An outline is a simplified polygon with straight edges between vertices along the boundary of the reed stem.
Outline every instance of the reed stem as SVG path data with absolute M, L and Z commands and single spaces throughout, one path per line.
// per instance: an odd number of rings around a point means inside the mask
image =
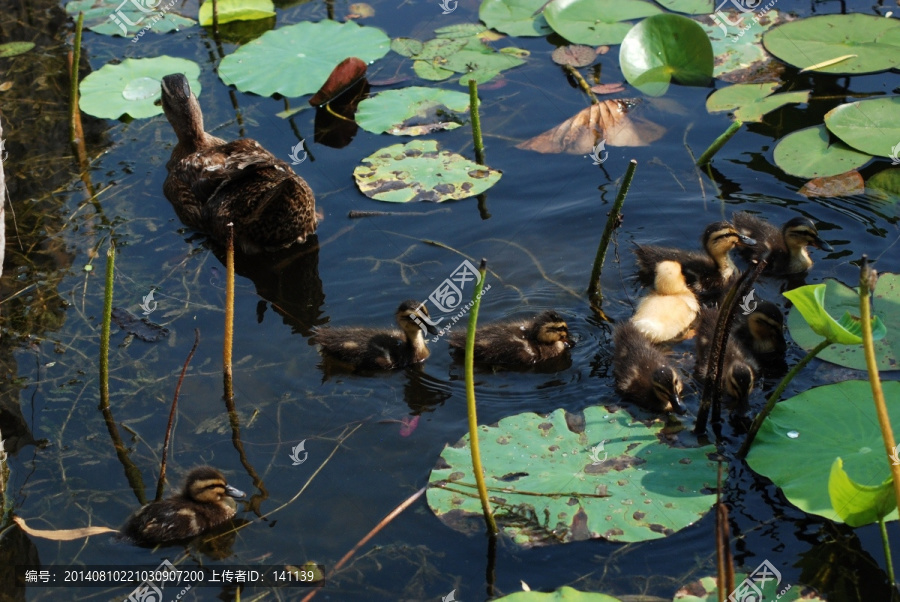
M 229 223 L 227 228 L 226 263 L 226 287 L 225 310 L 225 319 L 223 343 L 223 367 L 224 393 L 226 401 L 233 400 L 232 354 L 233 342 L 234 314 L 234 233 L 233 224 Z
M 592 90 L 590 86 L 578 70 L 570 65 L 562 65 L 566 71 L 578 84 L 581 89 L 587 94 L 590 99 L 592 104 L 599 104 L 599 100 Z
M 100 353 L 99 364 L 100 390 L 100 399 L 101 409 L 109 409 L 109 348 L 113 294 L 115 255 L 115 243 L 111 240 L 107 255 L 105 278 L 104 304 L 101 327 Z
M 485 165 L 484 147 L 480 122 L 479 105 L 480 104 L 477 92 L 477 82 L 473 79 L 469 79 L 468 84 L 470 100 L 470 111 L 474 146 L 476 161 L 479 165 Z
M 84 14 L 80 11 L 78 17 L 76 24 L 74 43 L 73 57 L 70 76 L 70 90 L 69 123 L 70 143 L 75 143 L 77 135 L 77 113 L 79 109 L 79 93 L 78 89 L 79 83 L 79 68 Z
M 742 120 L 735 120 L 726 130 L 726 131 L 713 141 L 713 142 L 701 155 L 696 164 L 700 167 L 706 166 L 710 162 L 712 158 L 728 141 L 732 137 L 736 134 L 743 124 Z
M 629 164 L 613 206 L 609 213 L 605 228 L 595 258 L 588 290 L 589 302 L 593 310 L 602 314 L 601 306 L 603 299 L 600 279 L 607 250 L 613 232 L 619 225 L 622 207 L 630 187 L 637 165 L 637 161 L 632 159 Z

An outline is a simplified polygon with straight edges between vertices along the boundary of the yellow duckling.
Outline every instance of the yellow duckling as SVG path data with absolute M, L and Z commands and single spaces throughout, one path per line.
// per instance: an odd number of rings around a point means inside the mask
M 565 321 L 556 311 L 547 310 L 530 320 L 507 321 L 488 325 L 477 329 L 475 338 L 474 359 L 476 363 L 525 367 L 560 358 L 574 345 L 569 336 L 568 326 Z M 455 331 L 451 334 L 450 347 L 459 358 L 465 350 L 466 331 Z
M 693 292 L 688 288 L 679 263 L 672 261 L 662 261 L 657 264 L 654 288 L 639 304 L 631 321 L 637 329 L 653 343 L 662 343 L 682 338 L 694 322 L 700 308 L 699 303 Z
M 680 401 L 683 385 L 677 371 L 669 362 L 665 353 L 654 345 L 630 321 L 618 324 L 613 335 L 614 350 L 613 361 L 613 370 L 616 388 L 626 399 L 648 410 L 660 412 L 675 412 L 683 414 L 686 410 Z
M 746 212 L 734 213 L 733 220 L 736 228 L 744 234 L 756 238 L 760 244 L 752 251 L 748 249 L 741 253 L 749 259 L 769 250 L 768 264 L 764 273 L 772 276 L 783 277 L 804 273 L 812 267 L 813 263 L 806 247 L 811 246 L 830 252 L 834 249 L 819 236 L 816 226 L 809 218 L 798 216 L 785 223 L 780 229 L 766 221 Z

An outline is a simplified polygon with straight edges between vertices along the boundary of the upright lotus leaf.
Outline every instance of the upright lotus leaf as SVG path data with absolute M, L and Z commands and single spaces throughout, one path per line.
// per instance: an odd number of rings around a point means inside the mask
M 725 111 L 734 111 L 735 118 L 745 122 L 761 122 L 764 115 L 787 104 L 808 102 L 810 91 L 797 91 L 771 95 L 780 84 L 774 82 L 768 83 L 735 84 L 716 91 L 707 98 L 706 108 L 711 113 Z
M 698 448 L 676 448 L 661 442 L 662 422 L 648 426 L 632 418 L 625 410 L 610 411 L 599 405 L 585 408 L 582 421 L 560 409 L 547 416 L 525 413 L 501 419 L 496 426 L 480 426 L 480 444 L 487 485 L 499 527 L 520 545 L 529 546 L 599 538 L 620 542 L 643 541 L 667 536 L 699 520 L 715 502 L 716 465 L 707 457 L 716 449 L 710 445 Z M 453 529 L 483 529 L 483 517 L 472 474 L 472 464 L 467 437 L 444 449 L 429 479 L 428 503 L 433 512 Z
M 235 21 L 246 21 L 275 17 L 274 4 L 271 0 L 217 0 L 217 18 L 219 25 Z M 200 6 L 198 19 L 201 26 L 209 26 L 213 24 L 213 0 L 205 0 Z
M 656 2 L 670 11 L 688 14 L 703 15 L 712 13 L 715 7 L 714 0 L 656 0 Z
M 619 56 L 620 67 L 627 81 L 646 94 L 659 97 L 666 92 L 673 78 L 682 84 L 703 86 L 709 82 L 713 69 L 712 47 L 706 34 L 696 22 L 686 17 L 673 14 L 663 14 L 647 18 L 630 30 L 622 43 Z
M 79 105 L 84 112 L 97 117 L 115 119 L 127 114 L 134 118 L 142 118 L 151 117 L 162 113 L 163 109 L 158 103 L 161 92 L 161 80 L 166 75 L 174 73 L 182 73 L 186 76 L 195 95 L 199 97 L 201 90 L 199 81 L 200 67 L 193 61 L 163 55 L 159 57 L 140 59 L 126 59 L 120 64 L 108 64 L 88 75 L 81 81 Z
M 536 13 L 546 2 L 546 0 L 483 0 L 479 9 L 479 17 L 487 26 L 512 36 L 526 37 L 531 36 L 544 36 L 552 32 L 543 15 L 543 11 Z
M 713 77 L 735 83 L 762 83 L 780 79 L 779 75 L 784 69 L 783 63 L 775 59 L 763 48 L 762 39 L 764 33 L 776 24 L 784 21 L 785 16 L 777 10 L 770 10 L 763 14 L 728 9 L 716 11 L 715 16 L 697 19 L 711 41 L 714 57 Z
M 356 113 L 356 121 L 363 129 L 375 133 L 388 133 L 394 135 L 422 135 L 438 130 L 448 130 L 457 128 L 464 122 L 465 114 L 469 108 L 469 95 L 461 92 L 421 87 L 409 87 L 396 90 L 387 90 L 361 102 Z
M 554 0 L 542 11 L 545 18 L 552 29 L 572 43 L 587 44 L 596 46 L 620 44 L 632 26 L 629 21 L 660 14 L 663 12 L 657 5 L 639 0 L 624 1 L 620 0 Z
M 226 84 L 236 86 L 239 90 L 269 96 L 277 93 L 290 98 L 313 93 L 320 89 L 336 66 L 347 58 L 353 56 L 370 63 L 384 56 L 389 50 L 390 40 L 380 29 L 358 25 L 353 21 L 342 23 L 327 20 L 316 23 L 303 22 L 269 31 L 224 58 L 218 69 L 219 76 Z
M 858 345 L 862 343 L 861 326 L 858 318 L 854 319 L 849 311 L 846 311 L 840 320 L 835 320 L 828 312 L 825 307 L 825 299 L 826 285 L 821 283 L 816 285 L 806 285 L 783 293 L 793 304 L 796 309 L 817 335 L 834 343 L 845 345 Z M 873 340 L 879 340 L 884 337 L 886 330 L 884 325 L 879 317 L 875 316 L 872 320 Z
M 428 201 L 441 202 L 453 199 L 462 199 L 478 195 L 494 185 L 501 176 L 501 172 L 477 164 L 460 155 L 446 151 L 438 151 L 436 142 L 432 140 L 415 140 L 405 144 L 398 144 L 383 148 L 362 160 L 362 165 L 356 167 L 353 174 L 359 188 L 365 195 L 378 200 L 390 202 Z
M 840 174 L 860 167 L 872 159 L 871 155 L 865 154 L 851 148 L 842 142 L 832 143 L 825 124 L 802 129 L 787 135 L 778 142 L 773 152 L 775 164 L 788 174 L 804 178 L 826 177 Z
M 785 23 L 773 28 L 764 35 L 763 42 L 768 51 L 783 61 L 801 69 L 819 65 L 815 70 L 826 73 L 862 74 L 887 70 L 900 66 L 900 22 L 894 19 L 856 13 L 843 15 L 837 14 L 816 16 Z M 850 58 L 827 64 L 842 57 Z
M 894 152 L 894 148 L 900 141 L 900 97 L 889 97 L 842 104 L 825 114 L 825 124 L 830 131 L 852 148 L 876 156 L 890 157 Z
M 734 596 L 733 600 L 743 602 L 768 602 L 777 600 L 779 602 L 826 602 L 825 598 L 820 597 L 807 587 L 799 587 L 795 584 L 784 584 L 779 576 L 773 577 L 772 568 L 759 565 L 753 574 L 741 573 L 735 573 L 736 591 L 748 580 L 753 584 L 742 590 L 747 596 L 736 595 L 733 591 L 725 594 L 727 600 L 732 600 L 729 596 Z M 718 602 L 718 587 L 716 577 L 704 577 L 679 589 L 673 598 L 673 602 Z M 757 589 L 761 592 L 757 598 Z M 762 568 L 766 572 L 759 572 Z
M 790 502 L 802 510 L 841 523 L 841 516 L 833 509 L 828 487 L 833 462 L 836 457 L 842 458 L 845 468 L 863 486 L 880 486 L 890 475 L 889 459 L 886 455 L 869 382 L 865 380 L 848 380 L 838 383 L 814 388 L 777 404 L 758 432 L 747 457 L 748 464 L 756 472 L 771 479 Z M 900 382 L 883 382 L 884 397 L 889 400 L 900 400 Z M 900 412 L 891 412 L 891 425 L 895 433 L 900 429 Z M 888 516 L 888 520 L 896 520 L 897 512 L 895 508 Z
M 876 337 L 883 335 L 874 345 L 877 364 L 880 371 L 900 370 L 900 275 L 889 273 L 879 274 L 878 281 L 872 295 L 873 313 L 878 317 Z M 824 288 L 823 303 L 832 315 L 859 316 L 859 300 L 857 291 L 833 279 L 826 279 L 823 285 L 816 285 Z M 859 370 L 865 370 L 866 366 L 863 349 L 860 345 L 831 345 L 818 354 L 816 358 Z M 824 337 L 815 333 L 795 305 L 788 315 L 787 324 L 792 338 L 800 346 L 806 349 L 814 348 Z M 850 325 L 854 330 L 859 326 L 851 321 Z
M 569 587 L 563 587 L 555 591 L 547 593 L 531 591 L 526 591 L 518 592 L 496 599 L 495 602 L 621 602 L 620 599 L 604 594 L 588 592 L 581 592 Z
M 858 483 L 851 478 L 844 469 L 842 458 L 838 457 L 834 460 L 829 478 L 828 487 L 829 494 L 833 508 L 843 522 L 852 527 L 858 527 L 878 522 L 897 507 L 892 478 L 890 475 L 881 485 L 868 486 Z
M 65 5 L 66 14 L 76 18 L 79 12 L 84 12 L 84 26 L 94 32 L 105 35 L 131 37 L 146 27 L 155 33 L 166 33 L 190 27 L 197 23 L 193 19 L 177 14 L 182 4 L 176 0 L 73 0 Z

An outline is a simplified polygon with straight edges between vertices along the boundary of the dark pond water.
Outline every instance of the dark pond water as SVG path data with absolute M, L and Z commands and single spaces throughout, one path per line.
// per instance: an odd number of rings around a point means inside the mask
M 684 142 L 698 155 L 730 122 L 726 115 L 708 116 L 703 104 L 711 89 L 673 87 L 662 103 L 645 103 L 640 116 L 665 124 L 669 132 L 651 147 L 613 148 L 600 168 L 581 155 L 538 155 L 514 147 L 585 108 L 586 100 L 549 60 L 554 40 L 530 38 L 515 42 L 532 53 L 526 64 L 481 93 L 488 164 L 504 172 L 480 208 L 477 200 L 389 207 L 360 195 L 350 174 L 363 157 L 400 139 L 361 132 L 340 150 L 314 143 L 314 111 L 304 111 L 288 122 L 275 116 L 284 102 L 234 92 L 242 122 L 236 118 L 229 90 L 215 76 L 216 48 L 208 32 L 196 28 L 165 36 L 146 35 L 138 44 L 85 32 L 84 57 L 93 71 L 112 60 L 170 54 L 199 62 L 207 128 L 222 137 L 251 136 L 285 160 L 299 136 L 307 139 L 311 157 L 296 169 L 314 189 L 324 216 L 313 251 L 238 261 L 235 310 L 234 379 L 242 446 L 236 450 L 222 398 L 224 263 L 193 233 L 182 228 L 161 189 L 174 136 L 163 116 L 126 122 L 86 120 L 93 202 L 65 139 L 65 24 L 58 7 L 11 7 L 3 27 L 37 40 L 43 56 L 0 65 L 17 82 L 3 108 L 11 194 L 21 238 L 10 232 L 2 293 L 4 409 L 20 436 L 11 447 L 11 502 L 31 527 L 49 529 L 118 525 L 155 490 L 162 444 L 177 378 L 198 329 L 201 338 L 181 390 L 168 467 L 172 489 L 191 467 L 205 462 L 221 468 L 235 486 L 254 494 L 264 521 L 248 510 L 238 516 L 250 522 L 222 552 L 194 551 L 186 564 L 279 565 L 316 561 L 330 568 L 394 507 L 425 485 L 443 447 L 466 434 L 463 376 L 440 341 L 423 369 L 371 377 L 324 373 L 310 331 L 318 324 L 390 326 L 392 312 L 403 298 L 425 298 L 463 259 L 486 257 L 492 271 L 479 318 L 488 322 L 556 307 L 579 338 L 569 368 L 556 373 L 478 374 L 479 422 L 488 424 L 515 413 L 614 403 L 609 328 L 594 317 L 584 299 L 594 253 L 620 178 L 632 157 L 639 167 L 603 277 L 607 313 L 614 319 L 627 317 L 640 293 L 633 280 L 632 240 L 695 248 L 704 226 L 742 208 L 757 211 L 778 224 L 798 215 L 813 216 L 834 253 L 816 252 L 810 283 L 832 276 L 851 284 L 859 277 L 852 260 L 867 252 L 881 271 L 899 271 L 897 209 L 866 196 L 811 201 L 796 192 L 804 181 L 783 174 L 772 162 L 774 140 L 816 122 L 849 93 L 893 93 L 900 84 L 896 73 L 849 78 L 787 72 L 785 78 L 825 99 L 774 113 L 763 124 L 746 127 L 714 161 L 715 183 L 695 172 Z M 523 579 L 534 591 L 567 585 L 621 596 L 638 594 L 669 600 L 680 585 L 715 572 L 713 515 L 663 540 L 627 545 L 595 541 L 524 550 L 501 538 L 491 565 L 486 537 L 451 531 L 419 500 L 363 548 L 318 598 L 322 600 L 438 600 L 454 588 L 459 601 L 517 592 Z M 724 495 L 729 504 L 736 564 L 751 569 L 768 559 L 790 584 L 814 584 L 837 600 L 889 600 L 878 528 L 846 529 L 804 514 L 787 502 L 770 482 L 733 461 Z M 114 303 L 139 315 L 142 298 L 153 289 L 158 306 L 150 318 L 171 330 L 166 340 L 149 344 L 114 331 L 110 354 L 112 413 L 138 478 L 127 476 L 98 407 L 98 354 L 105 254 L 111 239 L 117 244 Z M 48 565 L 156 564 L 183 559 L 182 548 L 140 549 L 101 536 L 60 543 L 5 532 L 17 563 L 27 558 Z M 475 0 L 460 0 L 457 11 L 443 16 L 437 2 L 373 3 L 377 15 L 365 21 L 392 36 L 428 38 L 436 27 L 478 20 Z M 126 599 L 127 588 L 35 589 L 14 600 Z M 788 394 L 857 374 L 816 362 L 790 386 Z M 885 11 L 866 2 L 783 3 L 800 14 Z M 309 2 L 278 9 L 278 26 L 326 17 L 325 4 Z M 372 80 L 412 74 L 407 61 L 392 53 L 369 69 Z M 470 131 L 463 128 L 433 136 L 445 148 L 472 156 Z M 241 600 L 301 599 L 306 591 L 248 589 Z M 194 588 L 182 599 L 235 600 L 234 588 Z M 601 58 L 603 82 L 620 81 L 617 46 Z M 392 210 L 406 215 L 349 219 L 349 210 Z M 308 460 L 294 467 L 289 451 L 304 440 Z M 401 420 L 420 416 L 415 432 L 403 437 Z M 762 296 L 777 300 L 777 284 L 763 283 Z M 729 451 L 740 441 L 725 427 Z M 751 404 L 761 408 L 764 393 L 755 390 Z M 333 10 L 341 18 L 349 7 L 342 1 Z M 804 355 L 794 346 L 789 362 Z M 686 402 L 696 412 L 697 394 Z

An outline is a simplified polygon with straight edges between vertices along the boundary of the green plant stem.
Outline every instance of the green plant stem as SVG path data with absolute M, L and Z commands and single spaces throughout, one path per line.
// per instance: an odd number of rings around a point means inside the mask
M 750 428 L 746 438 L 742 446 L 738 452 L 737 458 L 745 458 L 756 435 L 765 419 L 771 412 L 774 408 L 778 400 L 790 382 L 796 375 L 803 368 L 819 353 L 833 343 L 825 339 L 818 344 L 788 372 L 771 395 L 762 411 L 756 416 Z
M 712 144 L 703 152 L 697 161 L 697 165 L 701 167 L 707 165 L 713 157 L 730 138 L 734 136 L 744 123 L 740 120 L 735 120 L 724 133 L 714 140 Z
M 598 247 L 593 266 L 588 291 L 589 301 L 593 310 L 603 313 L 600 309 L 603 299 L 600 279 L 606 254 L 613 232 L 619 224 L 620 213 L 631 184 L 637 165 L 637 161 L 632 159 L 629 164 L 613 206 L 609 213 L 605 228 Z
M 591 103 L 596 105 L 600 102 L 591 89 L 591 87 L 578 70 L 570 65 L 562 65 L 567 72 L 578 84 L 581 89 L 589 96 Z
M 110 408 L 109 399 L 109 348 L 113 292 L 115 253 L 115 245 L 112 241 L 107 252 L 107 259 L 105 277 L 104 304 L 101 327 L 100 355 L 99 362 L 100 392 L 100 405 L 102 410 Z
M 490 534 L 495 535 L 499 532 L 491 509 L 484 477 L 478 438 L 478 429 L 474 383 L 474 349 L 477 320 L 486 273 L 486 260 L 482 259 L 479 269 L 480 275 L 478 284 L 475 288 L 473 298 L 473 305 L 470 314 L 467 330 L 464 364 L 469 434 L 474 475 L 486 523 Z M 470 79 L 470 91 L 472 82 Z
M 81 46 L 83 23 L 84 16 L 83 12 L 79 12 L 78 18 L 76 24 L 74 43 L 73 56 L 70 78 L 70 99 L 69 123 L 70 143 L 74 143 L 76 139 L 76 121 L 79 102 L 78 101 L 79 69 Z
M 879 518 L 879 524 L 883 545 L 886 562 L 886 568 L 889 579 L 892 585 L 895 583 L 895 578 L 892 563 L 892 557 L 890 549 L 888 536 L 884 517 Z
M 233 400 L 232 356 L 234 317 L 234 238 L 233 225 L 229 223 L 228 228 L 226 255 L 226 283 L 225 318 L 223 348 L 223 369 L 224 393 L 226 401 Z
M 479 165 L 485 165 L 484 147 L 480 122 L 479 107 L 479 100 L 477 92 L 477 84 L 475 80 L 469 78 L 468 83 L 470 101 L 470 111 L 474 146 L 476 161 Z

